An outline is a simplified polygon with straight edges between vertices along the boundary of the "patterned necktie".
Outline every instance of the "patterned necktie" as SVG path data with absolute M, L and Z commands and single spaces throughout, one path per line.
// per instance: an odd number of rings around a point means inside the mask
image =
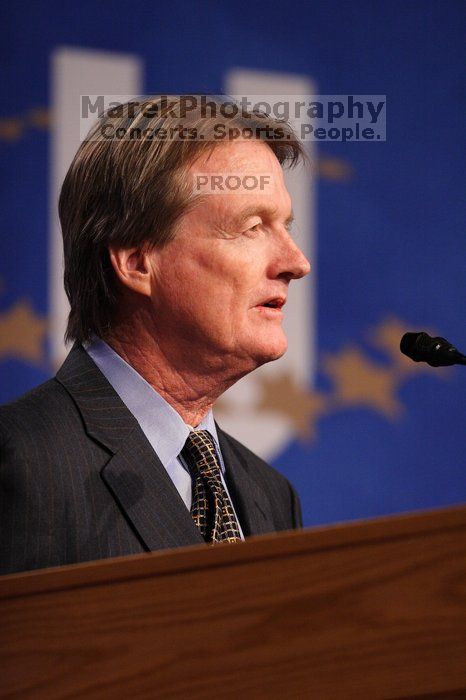
M 220 466 L 213 440 L 208 431 L 201 430 L 190 432 L 181 454 L 191 468 L 193 479 L 193 497 L 191 509 L 191 514 L 202 535 L 207 542 L 215 543 L 223 541 L 233 542 L 242 540 L 237 519 L 227 492 L 222 482 L 220 474 Z

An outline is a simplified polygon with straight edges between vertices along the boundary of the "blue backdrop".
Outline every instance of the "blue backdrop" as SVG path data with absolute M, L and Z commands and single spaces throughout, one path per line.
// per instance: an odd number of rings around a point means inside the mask
M 445 371 L 400 364 L 396 344 L 403 329 L 432 329 L 466 351 L 466 329 L 464 321 L 466 252 L 463 187 L 465 90 L 464 1 L 421 0 L 378 2 L 371 0 L 270 3 L 209 1 L 194 5 L 190 0 L 152 5 L 140 2 L 81 2 L 5 4 L 1 12 L 2 101 L 0 115 L 0 402 L 12 399 L 52 375 L 44 339 L 47 314 L 48 150 L 49 61 L 52 50 L 61 45 L 134 53 L 145 61 L 145 92 L 222 92 L 225 73 L 233 67 L 303 74 L 315 80 L 321 94 L 387 94 L 387 141 L 383 143 L 326 143 L 319 145 L 318 222 L 318 378 L 303 404 L 313 439 L 292 442 L 275 463 L 294 482 L 301 494 L 306 525 L 459 502 L 466 500 L 465 417 L 466 367 Z

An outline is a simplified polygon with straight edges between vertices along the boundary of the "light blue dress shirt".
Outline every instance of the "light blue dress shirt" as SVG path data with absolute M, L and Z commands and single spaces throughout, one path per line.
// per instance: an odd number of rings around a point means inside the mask
M 186 424 L 174 408 L 131 366 L 106 343 L 95 335 L 84 346 L 87 352 L 138 422 L 143 432 L 168 473 L 189 511 L 192 501 L 192 480 L 187 466 L 180 454 L 192 427 Z M 212 411 L 209 412 L 195 430 L 207 430 L 213 438 L 221 467 L 221 479 L 228 493 L 224 477 L 225 468 Z M 240 525 L 241 536 L 244 538 Z

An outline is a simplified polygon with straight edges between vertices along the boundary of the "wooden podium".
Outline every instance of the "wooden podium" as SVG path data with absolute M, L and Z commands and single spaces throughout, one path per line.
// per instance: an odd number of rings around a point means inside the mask
M 258 538 L 234 545 L 196 547 L 8 576 L 0 578 L 0 698 L 125 698 L 245 698 L 309 698 L 319 700 L 427 698 L 466 698 L 466 507 L 443 510 Z

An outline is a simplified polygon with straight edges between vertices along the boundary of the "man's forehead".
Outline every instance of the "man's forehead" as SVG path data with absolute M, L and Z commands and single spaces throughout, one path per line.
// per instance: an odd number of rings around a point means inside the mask
M 190 167 L 190 174 L 193 179 L 193 190 L 195 194 L 204 195 L 199 202 L 198 207 L 202 214 L 213 216 L 221 225 L 232 224 L 237 225 L 249 218 L 258 215 L 271 220 L 277 218 L 289 225 L 293 218 L 291 210 L 291 200 L 285 184 L 282 167 L 272 150 L 267 144 L 260 142 L 237 141 L 216 145 L 209 154 L 205 154 Z

